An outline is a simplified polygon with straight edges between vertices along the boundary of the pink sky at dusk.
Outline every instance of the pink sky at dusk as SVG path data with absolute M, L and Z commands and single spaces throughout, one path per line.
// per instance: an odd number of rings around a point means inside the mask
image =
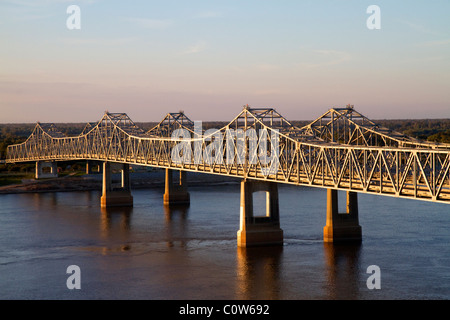
M 281 3 L 274 1 L 194 1 L 190 2 L 174 1 L 155 4 L 136 0 L 132 5 L 117 1 L 77 1 L 81 11 L 81 30 L 68 30 L 66 26 L 68 2 L 55 0 L 21 1 L 10 0 L 0 3 L 0 35 L 4 44 L 0 50 L 0 122 L 83 122 L 99 120 L 105 110 L 127 113 L 135 121 L 159 121 L 167 113 L 182 110 L 193 120 L 231 120 L 245 104 L 257 107 L 272 107 L 290 120 L 313 120 L 331 107 L 353 104 L 358 111 L 372 119 L 407 118 L 450 118 L 450 28 L 446 12 L 450 10 L 449 1 L 437 1 L 432 4 L 422 1 L 376 2 L 381 9 L 381 30 L 368 30 L 366 8 L 373 3 L 362 1 L 288 1 Z

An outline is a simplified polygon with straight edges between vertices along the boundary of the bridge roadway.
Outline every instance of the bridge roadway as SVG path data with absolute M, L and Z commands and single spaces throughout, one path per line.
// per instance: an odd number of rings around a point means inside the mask
M 238 233 L 238 246 L 281 244 L 284 236 L 279 223 L 277 183 L 281 183 L 322 188 L 327 188 L 327 222 L 324 228 L 324 241 L 331 242 L 351 240 L 361 241 L 361 228 L 358 221 L 357 193 L 367 193 L 426 201 L 450 203 L 450 145 L 421 141 L 381 127 L 355 110 L 352 106 L 331 109 L 304 127 L 296 127 L 272 108 L 251 108 L 247 105 L 232 121 L 222 128 L 203 130 L 201 122 L 193 122 L 182 112 L 168 114 L 158 125 L 147 131 L 140 128 L 124 113 L 106 113 L 98 123 L 89 123 L 78 136 L 68 137 L 61 133 L 54 124 L 37 123 L 32 133 L 24 143 L 8 146 L 6 163 L 36 162 L 36 178 L 48 177 L 57 175 L 56 161 L 82 160 L 103 162 L 103 191 L 101 201 L 102 207 L 132 205 L 133 199 L 131 195 L 129 165 L 151 166 L 166 169 L 165 204 L 188 204 L 190 200 L 186 184 L 187 172 L 194 171 L 242 178 L 241 189 L 241 221 Z M 252 192 L 265 191 L 267 195 L 267 214 L 262 217 L 253 215 Z M 343 214 L 337 212 L 337 190 L 347 191 L 347 211 Z M 119 165 L 122 173 L 122 180 L 119 186 L 112 183 L 111 177 L 112 167 Z M 174 171 L 179 171 L 179 180 L 173 177 Z M 44 172 L 47 166 L 50 172 Z

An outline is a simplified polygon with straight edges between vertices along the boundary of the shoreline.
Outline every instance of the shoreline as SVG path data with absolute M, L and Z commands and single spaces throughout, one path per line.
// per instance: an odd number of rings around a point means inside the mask
M 102 191 L 102 174 L 92 174 L 74 177 L 75 176 L 68 176 L 57 178 L 52 178 L 39 180 L 31 179 L 24 180 L 19 184 L 4 185 L 0 187 L 0 194 L 36 193 L 53 192 L 95 191 Z M 131 173 L 131 189 L 164 188 L 165 182 L 165 172 L 155 171 L 153 172 L 135 172 Z M 227 184 L 237 184 L 241 179 L 206 173 L 188 172 L 188 186 Z M 113 179 L 120 179 L 119 174 L 113 174 Z

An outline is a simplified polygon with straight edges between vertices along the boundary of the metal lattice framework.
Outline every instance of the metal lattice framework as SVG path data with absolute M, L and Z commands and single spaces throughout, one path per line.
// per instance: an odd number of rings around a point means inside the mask
M 177 113 L 168 113 L 161 122 L 159 122 L 156 126 L 146 132 L 149 135 L 159 137 L 171 137 L 173 131 L 182 128 L 186 129 L 193 134 L 194 126 L 194 122 L 187 117 L 184 113 L 184 110 Z
M 106 113 L 98 123 L 87 125 L 80 135 L 66 138 L 52 126 L 37 124 L 29 138 L 22 144 L 8 146 L 7 162 L 85 160 L 96 160 L 209 173 L 289 184 L 368 193 L 446 203 L 450 203 L 450 146 L 419 141 L 380 127 L 349 106 L 342 108 L 333 108 L 316 120 L 301 128 L 295 127 L 272 108 L 251 108 L 246 106 L 235 118 L 221 129 L 204 131 L 198 128 L 182 113 L 169 113 L 157 126 L 146 132 L 138 127 L 125 113 Z
M 384 146 L 395 147 L 400 147 L 442 149 L 449 149 L 448 145 L 423 141 L 418 140 L 387 128 L 382 127 L 372 121 L 358 112 L 350 105 L 344 108 L 333 108 L 329 110 L 316 120 L 300 129 L 302 133 L 311 134 L 330 142 L 337 142 L 341 144 L 384 147 Z

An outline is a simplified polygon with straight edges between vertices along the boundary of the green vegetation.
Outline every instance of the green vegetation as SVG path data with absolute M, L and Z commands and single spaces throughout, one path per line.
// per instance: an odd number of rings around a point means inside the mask
M 430 141 L 432 141 L 444 143 L 450 143 L 450 129 L 430 135 L 427 139 Z
M 380 120 L 374 121 L 380 125 L 405 134 L 411 137 L 417 138 L 423 140 L 445 143 L 450 143 L 450 119 L 422 119 L 420 120 Z
M 24 179 L 32 179 L 34 178 L 34 174 L 28 173 L 1 173 L 0 176 L 0 186 L 15 184 L 19 184 Z

